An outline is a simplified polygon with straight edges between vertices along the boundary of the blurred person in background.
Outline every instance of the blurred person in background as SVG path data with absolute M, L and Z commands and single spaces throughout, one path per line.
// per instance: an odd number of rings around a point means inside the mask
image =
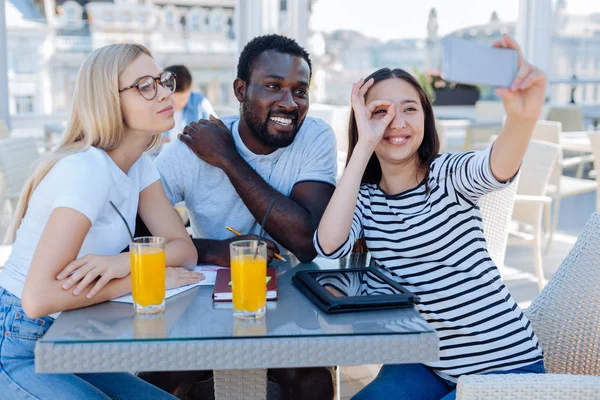
M 192 122 L 196 122 L 202 119 L 208 119 L 209 115 L 217 116 L 213 107 L 209 100 L 202 92 L 194 90 L 193 80 L 189 69 L 183 65 L 173 65 L 165 68 L 165 71 L 169 71 L 175 74 L 177 82 L 176 89 L 173 95 L 173 100 L 175 112 L 174 116 L 175 124 L 174 128 L 163 133 L 163 143 L 171 142 L 177 139 L 177 135 L 182 133 L 185 126 Z

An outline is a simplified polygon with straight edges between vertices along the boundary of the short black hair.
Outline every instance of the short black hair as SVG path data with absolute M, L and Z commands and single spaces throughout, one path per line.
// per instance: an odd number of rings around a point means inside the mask
M 175 73 L 176 77 L 176 93 L 181 92 L 185 92 L 191 87 L 192 83 L 192 77 L 190 72 L 188 68 L 183 65 L 171 65 L 173 66 L 166 67 L 164 71 L 169 71 Z
M 272 34 L 257 37 L 248 42 L 243 49 L 240 55 L 237 67 L 237 78 L 249 83 L 251 71 L 257 58 L 266 51 L 272 50 L 280 53 L 303 58 L 308 63 L 310 76 L 312 75 L 312 64 L 308 52 L 303 48 L 293 39 L 277 34 Z

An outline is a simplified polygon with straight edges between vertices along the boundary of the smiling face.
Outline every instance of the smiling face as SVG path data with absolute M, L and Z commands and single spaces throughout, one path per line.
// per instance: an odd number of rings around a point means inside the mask
M 309 92 L 310 69 L 308 63 L 302 58 L 269 50 L 260 55 L 255 61 L 248 83 L 236 79 L 236 85 L 242 85 L 238 98 L 242 103 L 242 111 L 244 119 L 253 136 L 264 145 L 275 148 L 286 147 L 292 143 L 306 116 L 309 106 Z
M 131 88 L 120 93 L 121 107 L 125 124 L 130 129 L 137 132 L 149 133 L 151 135 L 172 129 L 175 126 L 173 101 L 171 92 L 156 82 L 157 86 L 157 93 L 155 98 L 151 100 L 147 100 L 140 94 L 136 88 Z M 145 54 L 141 54 L 125 69 L 119 77 L 119 88 L 124 88 L 131 85 L 143 76 L 159 77 L 161 71 L 152 58 Z M 147 88 L 142 88 L 145 90 L 151 90 Z
M 392 102 L 395 109 L 396 116 L 386 129 L 382 139 L 375 148 L 375 153 L 381 162 L 396 164 L 418 163 L 418 150 L 423 141 L 425 128 L 425 115 L 419 94 L 415 88 L 405 80 L 397 78 L 389 78 L 374 84 L 366 94 L 366 104 L 374 100 L 386 100 Z M 386 107 L 378 107 L 373 114 L 373 118 L 380 119 L 386 115 Z

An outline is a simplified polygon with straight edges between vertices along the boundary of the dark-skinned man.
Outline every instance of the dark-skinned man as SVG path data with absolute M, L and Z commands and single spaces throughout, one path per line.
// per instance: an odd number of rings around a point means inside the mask
M 229 243 L 239 239 L 226 230 L 227 225 L 243 233 L 258 234 L 262 220 L 272 200 L 276 200 L 265 227 L 267 237 L 277 243 L 269 242 L 269 258 L 275 251 L 290 252 L 303 262 L 311 261 L 316 255 L 313 245 L 313 235 L 335 188 L 337 154 L 335 136 L 331 127 L 321 120 L 308 117 L 311 64 L 308 53 L 293 40 L 279 35 L 268 35 L 254 39 L 246 45 L 240 56 L 233 89 L 240 106 L 240 115 L 219 120 L 212 117 L 186 126 L 179 139 L 161 153 L 155 161 L 167 195 L 173 204 L 184 201 L 188 210 L 199 262 L 229 266 Z M 269 369 L 269 379 L 278 383 L 285 399 L 333 399 L 332 377 L 329 368 Z M 139 376 L 173 393 L 188 389 L 174 388 L 178 383 L 176 373 L 144 373 Z M 181 375 L 190 380 L 190 372 Z M 207 378 L 205 373 L 197 379 Z

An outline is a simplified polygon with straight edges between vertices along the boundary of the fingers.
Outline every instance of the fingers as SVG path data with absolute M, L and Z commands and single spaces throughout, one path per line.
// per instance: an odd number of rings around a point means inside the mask
M 373 112 L 379 107 L 383 106 L 388 107 L 392 104 L 394 104 L 392 102 L 385 100 L 373 100 L 367 105 L 367 109 L 372 113 Z
M 194 138 L 191 133 L 190 135 L 190 129 L 189 131 L 188 126 L 187 125 L 184 129 L 184 131 L 177 136 L 179 140 L 183 142 L 188 145 L 193 143 L 194 142 Z
M 79 283 L 75 288 L 73 292 L 74 295 L 78 295 L 90 284 L 101 274 L 101 272 L 99 268 L 92 268 Z
M 532 72 L 533 68 L 530 64 L 525 64 L 519 68 L 518 72 L 513 81 L 510 88 L 513 91 L 520 89 L 526 77 Z
M 96 295 L 111 279 L 112 278 L 107 275 L 103 275 L 96 283 L 92 289 L 86 296 L 89 299 Z
M 381 123 L 383 124 L 387 127 L 392 121 L 395 117 L 396 116 L 396 112 L 394 104 L 390 103 L 387 109 L 386 115 L 381 119 Z
M 84 264 L 86 265 L 82 266 L 73 273 L 69 278 L 65 280 L 62 286 L 63 290 L 68 290 L 74 285 L 86 276 L 89 271 L 93 268 L 93 266 L 89 264 Z
M 352 105 L 359 104 L 359 96 L 358 94 L 360 89 L 364 82 L 365 81 L 361 78 L 359 81 L 353 84 L 351 95 L 351 103 Z
M 519 51 L 517 52 L 521 52 L 521 49 L 517 42 L 511 37 L 508 35 L 503 35 L 502 37 L 502 41 L 504 45 L 504 47 L 513 49 Z
M 267 263 L 269 263 L 273 260 L 274 256 L 274 254 L 273 250 L 269 249 L 267 251 Z
M 519 68 L 523 66 L 526 62 L 523 55 L 520 47 L 516 41 L 511 37 L 507 35 L 503 35 L 501 40 L 493 42 L 492 46 L 498 48 L 506 48 L 516 50 L 518 55 L 518 64 Z
M 503 47 L 511 49 L 516 50 L 518 55 L 518 65 L 520 69 L 526 63 L 521 49 L 517 42 L 511 37 L 507 35 L 503 35 L 502 38 Z
M 374 80 L 375 79 L 371 78 L 360 87 L 358 94 L 359 98 L 362 99 L 364 105 L 364 97 L 369 88 L 374 84 Z
M 221 121 L 221 120 L 214 116 L 215 115 L 210 114 L 209 116 L 209 120 L 215 123 L 228 130 L 230 129 Z
M 375 83 L 373 78 L 369 79 L 366 83 L 362 77 L 360 80 L 353 85 L 351 97 L 351 103 L 356 104 L 362 104 L 364 107 L 364 96 L 370 87 Z
M 546 76 L 542 71 L 535 69 L 524 79 L 524 80 L 520 87 L 521 90 L 525 90 L 534 85 L 540 82 L 544 82 L 546 80 Z
M 518 94 L 514 92 L 513 93 L 510 89 L 504 88 L 500 88 L 495 90 L 496 95 L 502 99 L 503 101 L 507 101 L 512 99 L 513 98 Z
M 58 274 L 56 278 L 57 280 L 61 280 L 69 276 L 76 270 L 80 268 L 88 262 L 88 258 L 89 257 L 85 256 L 81 258 L 71 262 Z
M 199 130 L 203 128 L 203 125 L 202 120 L 200 120 L 196 122 L 192 122 L 184 127 L 183 132 L 184 133 L 193 136 L 198 133 Z
M 168 283 L 167 288 L 170 289 L 197 283 L 206 278 L 204 274 L 182 268 L 178 268 L 168 267 L 167 270 L 172 273 L 172 277 L 171 282 Z

